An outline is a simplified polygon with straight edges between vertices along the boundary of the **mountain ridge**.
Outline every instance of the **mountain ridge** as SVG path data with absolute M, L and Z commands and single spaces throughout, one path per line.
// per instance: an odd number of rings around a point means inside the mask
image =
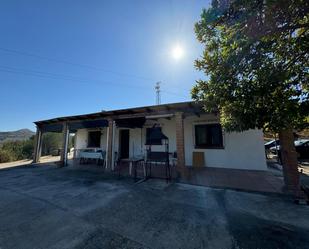
M 5 142 L 8 141 L 17 141 L 26 140 L 30 138 L 31 136 L 35 135 L 35 132 L 34 132 L 29 129 L 28 129 L 24 128 L 26 129 L 21 129 L 14 131 L 7 131 L 1 132 L 0 130 L 0 144 Z

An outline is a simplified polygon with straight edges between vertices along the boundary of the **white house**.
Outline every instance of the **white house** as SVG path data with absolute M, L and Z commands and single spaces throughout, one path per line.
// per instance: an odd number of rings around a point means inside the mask
M 186 167 L 213 167 L 250 170 L 267 170 L 263 140 L 263 134 L 261 130 L 250 130 L 238 133 L 234 132 L 229 133 L 224 131 L 220 124 L 218 115 L 206 113 L 199 103 L 191 102 L 176 103 L 101 112 L 83 115 L 63 117 L 35 122 L 37 129 L 37 140 L 34 161 L 39 161 L 42 132 L 63 132 L 63 148 L 67 148 L 68 140 L 68 134 L 71 132 L 75 133 L 75 157 L 79 157 L 81 151 L 88 149 L 100 150 L 106 152 L 107 168 L 113 169 L 115 157 L 122 158 L 128 158 L 147 154 L 149 136 L 154 128 L 160 129 L 163 134 L 168 138 L 168 152 L 177 158 L 177 169 L 181 170 Z M 160 141 L 151 146 L 151 151 L 166 151 L 166 146 Z M 61 162 L 66 165 L 67 154 L 62 152 Z

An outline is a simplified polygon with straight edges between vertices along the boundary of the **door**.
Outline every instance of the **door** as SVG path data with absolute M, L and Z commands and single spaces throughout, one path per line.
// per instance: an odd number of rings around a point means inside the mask
M 127 129 L 123 130 L 120 130 L 120 148 L 119 146 L 120 154 L 120 159 L 129 158 L 129 130 Z

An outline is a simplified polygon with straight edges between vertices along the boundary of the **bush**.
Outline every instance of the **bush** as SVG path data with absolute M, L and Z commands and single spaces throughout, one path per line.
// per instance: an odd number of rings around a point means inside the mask
M 26 159 L 31 159 L 33 154 L 34 148 L 34 137 L 31 137 L 30 139 L 22 141 L 8 141 L 2 144 L 2 146 L 0 149 L 1 153 L 0 156 L 0 163 L 2 162 L 6 162 L 19 160 Z
M 26 141 L 24 141 L 22 148 L 22 157 L 27 159 L 31 159 L 33 158 L 34 148 L 34 141 L 30 139 Z
M 14 160 L 14 158 L 10 152 L 5 150 L 0 149 L 0 163 L 2 163 L 9 162 Z

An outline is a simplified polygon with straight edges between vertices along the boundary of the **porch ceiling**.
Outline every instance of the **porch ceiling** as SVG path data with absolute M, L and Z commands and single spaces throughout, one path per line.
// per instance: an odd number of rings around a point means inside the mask
M 96 128 L 107 127 L 108 125 L 108 121 L 104 119 L 100 119 L 96 120 L 89 120 L 70 122 L 68 125 L 70 133 L 71 132 L 75 132 L 79 129 L 88 128 Z M 62 123 L 44 123 L 40 125 L 40 127 L 42 132 L 62 132 L 63 127 Z
M 198 116 L 202 113 L 205 113 L 201 103 L 191 102 L 183 102 L 179 103 L 175 103 L 149 106 L 133 108 L 124 109 L 99 112 L 81 115 L 70 116 L 54 118 L 55 119 L 43 120 L 34 122 L 37 126 L 41 127 L 48 124 L 58 124 L 63 122 L 67 122 L 71 123 L 78 121 L 88 121 L 92 120 L 113 119 L 121 119 L 132 118 L 143 117 L 151 115 L 160 115 L 169 114 L 177 112 L 190 113 Z
M 115 120 L 116 124 L 117 127 L 126 128 L 142 128 L 144 125 L 146 120 L 145 117 L 136 117 L 138 118 L 133 118 L 117 119 Z

